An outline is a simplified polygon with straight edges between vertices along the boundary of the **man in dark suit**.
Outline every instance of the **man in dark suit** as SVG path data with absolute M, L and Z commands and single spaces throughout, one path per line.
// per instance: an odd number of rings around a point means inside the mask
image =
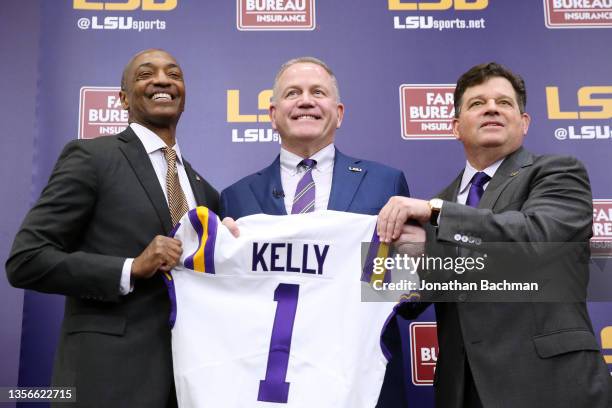
M 176 405 L 173 381 L 170 341 L 168 296 L 159 271 L 169 271 L 178 261 L 182 250 L 180 241 L 167 237 L 177 220 L 188 207 L 204 204 L 216 212 L 218 208 L 218 193 L 182 158 L 176 139 L 176 128 L 185 104 L 185 89 L 182 70 L 174 58 L 165 51 L 152 49 L 140 52 L 133 57 L 123 72 L 120 96 L 123 108 L 128 110 L 130 126 L 119 135 L 87 140 L 75 140 L 66 145 L 40 198 L 27 215 L 16 238 L 5 269 L 13 286 L 66 296 L 65 313 L 52 381 L 55 386 L 76 386 L 77 406 L 98 407 L 163 407 Z
M 409 191 L 403 172 L 375 162 L 349 157 L 337 150 L 333 144 L 336 130 L 342 123 L 344 107 L 340 100 L 337 82 L 333 72 L 324 62 L 312 57 L 303 57 L 288 61 L 280 69 L 275 79 L 270 110 L 272 126 L 281 135 L 281 152 L 270 166 L 235 183 L 221 192 L 221 213 L 223 217 L 239 218 L 244 216 L 261 213 L 279 215 L 325 209 L 375 215 L 392 195 L 409 196 Z M 383 337 L 394 355 L 388 366 L 379 403 L 379 407 L 406 407 L 406 402 L 402 366 L 400 342 L 395 319 Z M 300 198 L 311 194 L 310 204 L 300 205 Z M 304 177 L 309 177 L 309 183 L 302 185 Z
M 429 201 L 397 197 L 391 199 L 379 215 L 379 232 L 385 241 L 397 238 L 405 222 L 410 219 L 429 224 L 426 243 L 431 253 L 452 256 L 470 254 L 492 243 L 504 243 L 519 256 L 521 248 L 547 248 L 537 243 L 570 243 L 587 248 L 592 226 L 592 198 L 586 170 L 580 162 L 570 157 L 534 155 L 523 148 L 522 143 L 530 122 L 530 116 L 525 112 L 526 96 L 524 81 L 517 75 L 495 63 L 476 65 L 459 78 L 455 92 L 454 134 L 463 144 L 467 161 L 464 171 L 436 198 Z M 457 302 L 439 302 L 435 304 L 438 327 L 439 354 L 434 381 L 436 406 L 445 408 L 462 407 L 608 407 L 610 378 L 594 335 L 584 299 L 589 272 L 587 263 L 576 259 L 576 252 L 558 253 L 552 257 L 544 251 L 540 253 L 554 270 L 552 285 L 569 275 L 577 277 L 567 292 L 582 293 L 582 298 L 564 302 L 559 298 L 543 302 L 481 302 L 478 294 L 458 292 L 451 294 Z M 526 272 L 538 278 L 541 269 L 518 270 L 515 263 L 499 267 L 501 276 L 512 280 L 514 272 Z M 414 318 L 428 304 L 407 304 L 402 311 L 407 318 Z

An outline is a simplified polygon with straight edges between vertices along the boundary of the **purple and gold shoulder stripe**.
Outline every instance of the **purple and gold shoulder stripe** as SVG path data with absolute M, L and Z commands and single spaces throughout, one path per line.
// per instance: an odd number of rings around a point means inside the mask
M 184 266 L 189 269 L 199 272 L 215 274 L 214 263 L 215 244 L 218 224 L 218 218 L 216 214 L 205 207 L 201 206 L 188 211 L 188 219 L 198 236 L 198 248 L 184 260 Z
M 385 243 L 381 243 L 377 234 L 376 231 L 374 231 L 368 250 L 364 264 L 361 277 L 361 281 L 374 285 L 375 281 L 384 282 L 390 282 L 390 272 L 385 268 L 382 272 L 375 272 L 374 261 L 375 258 L 386 258 L 389 254 L 389 245 Z

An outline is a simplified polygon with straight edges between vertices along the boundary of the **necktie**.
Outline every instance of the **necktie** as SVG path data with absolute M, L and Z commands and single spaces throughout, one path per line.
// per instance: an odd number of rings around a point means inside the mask
M 176 162 L 177 156 L 175 150 L 169 147 L 162 148 L 167 163 L 166 186 L 168 203 L 172 220 L 172 224 L 176 225 L 184 214 L 188 211 L 188 207 L 186 198 L 179 181 Z
M 481 199 L 484 192 L 483 186 L 492 178 L 483 172 L 477 172 L 473 177 L 471 181 L 471 185 L 466 202 L 466 205 L 473 207 L 477 207 Z
M 316 161 L 311 159 L 303 159 L 298 166 L 306 167 L 306 171 L 298 183 L 293 202 L 291 213 L 296 214 L 310 212 L 314 211 L 315 197 L 315 184 L 312 177 L 312 170 L 316 164 Z

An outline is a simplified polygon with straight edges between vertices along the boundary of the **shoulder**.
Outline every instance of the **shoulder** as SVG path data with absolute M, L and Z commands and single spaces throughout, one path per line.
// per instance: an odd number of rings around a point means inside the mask
M 548 175 L 552 173 L 570 173 L 574 175 L 587 177 L 587 172 L 585 166 L 580 160 L 573 156 L 567 155 L 552 155 L 546 154 L 544 155 L 533 155 L 533 163 L 532 167 L 534 172 L 544 175 Z
M 240 193 L 244 191 L 249 189 L 251 184 L 254 182 L 263 180 L 271 178 L 271 172 L 275 171 L 275 167 L 279 171 L 278 165 L 277 166 L 275 162 L 268 166 L 258 171 L 244 177 L 235 182 L 226 188 L 221 192 L 222 195 L 236 193 Z
M 403 178 L 403 172 L 400 170 L 379 162 L 375 161 L 357 158 L 345 155 L 337 151 L 338 157 L 335 164 L 338 165 L 347 165 L 356 169 L 351 171 L 367 171 L 368 177 L 389 177 L 396 178 L 402 176 Z

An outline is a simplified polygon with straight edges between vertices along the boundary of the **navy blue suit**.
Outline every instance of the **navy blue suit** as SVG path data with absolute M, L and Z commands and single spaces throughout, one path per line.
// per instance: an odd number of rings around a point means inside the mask
M 331 191 L 327 209 L 332 210 L 374 215 L 378 213 L 392 195 L 409 196 L 409 190 L 403 172 L 375 162 L 353 158 L 345 155 L 336 149 Z M 280 156 L 278 156 L 271 165 L 236 182 L 221 193 L 221 216 L 235 219 L 254 214 L 286 215 L 280 171 Z M 407 407 L 402 367 L 401 344 L 396 322 L 394 318 L 389 324 L 383 336 L 384 342 L 394 356 L 388 365 L 378 404 L 378 408 Z

